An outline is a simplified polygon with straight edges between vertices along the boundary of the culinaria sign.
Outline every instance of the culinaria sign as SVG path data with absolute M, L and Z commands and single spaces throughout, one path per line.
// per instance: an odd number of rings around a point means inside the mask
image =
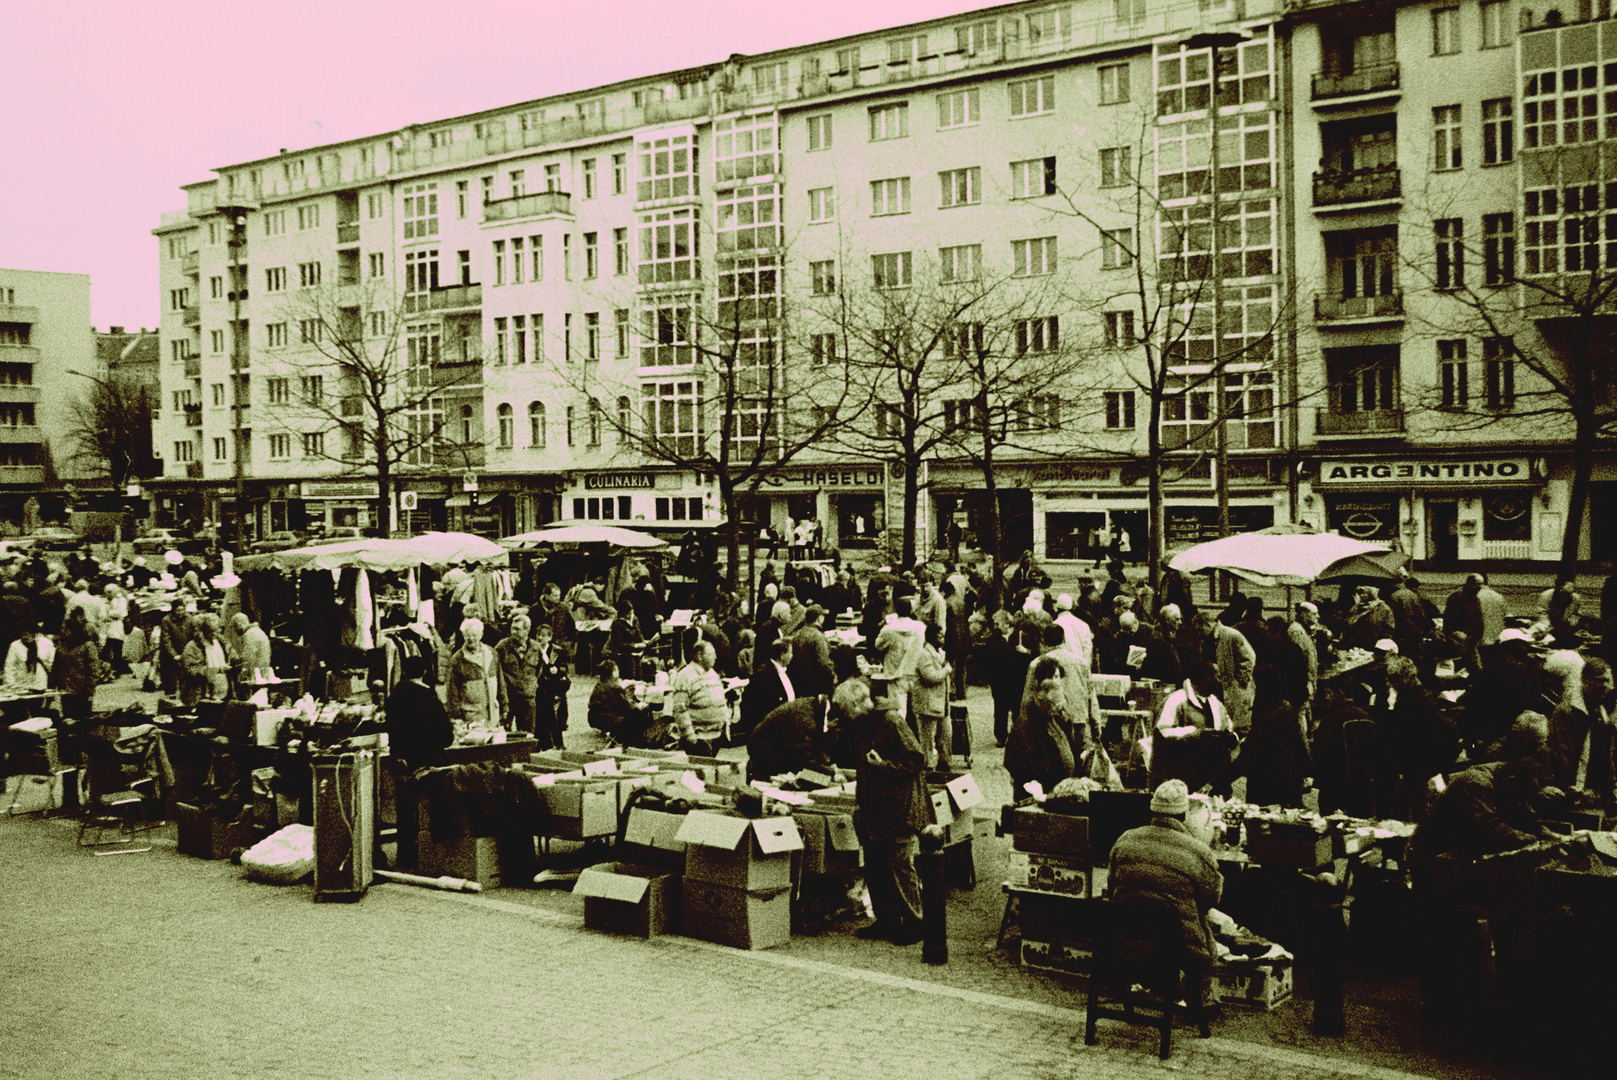
M 1528 458 L 1488 459 L 1357 461 L 1322 461 L 1318 485 L 1330 486 L 1400 485 L 1404 486 L 1459 485 L 1480 486 L 1529 483 L 1534 479 Z

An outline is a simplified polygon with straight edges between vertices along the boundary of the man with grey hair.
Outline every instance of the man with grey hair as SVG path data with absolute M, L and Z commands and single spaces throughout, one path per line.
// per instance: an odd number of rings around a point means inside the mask
M 493 649 L 483 643 L 484 624 L 480 619 L 470 618 L 461 623 L 460 631 L 465 645 L 450 658 L 446 707 L 452 718 L 473 728 L 496 730 L 501 728 L 506 704 L 506 690 Z
M 1317 689 L 1319 666 L 1319 653 L 1316 640 L 1319 624 L 1319 616 L 1317 606 L 1307 600 L 1297 603 L 1294 620 L 1287 627 L 1287 638 L 1303 656 L 1306 669 L 1306 693 L 1302 701 L 1297 703 L 1299 720 L 1307 732 L 1310 727 L 1310 708 Z
M 717 652 L 713 642 L 702 640 L 695 646 L 689 662 L 674 675 L 669 692 L 672 703 L 673 726 L 678 730 L 683 747 L 690 752 L 712 754 L 723 734 L 729 717 L 729 709 L 721 677 L 715 669 Z
M 1254 693 L 1252 678 L 1256 663 L 1256 653 L 1247 638 L 1234 628 L 1223 624 L 1210 611 L 1199 611 L 1195 620 L 1196 630 L 1204 642 L 1205 655 L 1215 664 L 1222 696 L 1236 730 L 1243 733 L 1250 728 Z
M 244 612 L 237 611 L 231 618 L 237 636 L 241 642 L 238 683 L 243 686 L 253 686 L 261 680 L 268 681 L 275 678 L 272 666 L 270 641 L 264 630 Z
M 1091 671 L 1097 670 L 1095 651 L 1095 636 L 1092 628 L 1075 614 L 1073 597 L 1069 594 L 1063 593 L 1056 597 L 1056 613 L 1053 622 L 1065 630 L 1067 647 L 1076 652 Z

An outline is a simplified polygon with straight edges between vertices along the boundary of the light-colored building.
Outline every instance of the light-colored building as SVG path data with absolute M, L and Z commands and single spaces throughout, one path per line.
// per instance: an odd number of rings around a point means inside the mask
M 37 495 L 48 518 L 60 515 L 63 486 L 92 477 L 96 471 L 75 460 L 76 445 L 71 437 L 70 401 L 83 397 L 90 384 L 85 377 L 98 374 L 95 334 L 90 320 L 90 282 L 89 275 L 0 268 L 0 513 L 13 522 L 20 521 L 23 501 Z

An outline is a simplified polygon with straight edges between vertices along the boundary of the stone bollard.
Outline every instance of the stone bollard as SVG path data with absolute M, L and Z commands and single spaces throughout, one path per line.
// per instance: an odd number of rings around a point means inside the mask
M 948 962 L 947 923 L 947 894 L 943 829 L 936 825 L 929 825 L 920 834 L 920 853 L 915 860 L 922 893 L 923 964 L 943 965 Z

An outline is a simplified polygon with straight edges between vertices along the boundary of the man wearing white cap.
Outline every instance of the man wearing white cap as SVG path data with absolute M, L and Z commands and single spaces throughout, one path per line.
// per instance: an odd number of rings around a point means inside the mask
M 1215 955 L 1206 913 L 1221 900 L 1222 878 L 1209 845 L 1192 835 L 1185 820 L 1190 807 L 1189 792 L 1183 780 L 1171 779 L 1159 784 L 1150 801 L 1151 823 L 1123 833 L 1114 844 L 1110 854 L 1108 879 L 1113 903 L 1142 905 L 1170 909 L 1180 917 L 1186 949 L 1185 994 L 1200 993 L 1203 1004 L 1209 1001 L 1211 965 Z
M 1090 670 L 1094 671 L 1094 635 L 1092 629 L 1073 612 L 1074 602 L 1070 594 L 1059 594 L 1056 600 L 1057 613 L 1054 619 L 1054 623 L 1061 626 L 1066 633 L 1067 647 L 1075 651 Z

